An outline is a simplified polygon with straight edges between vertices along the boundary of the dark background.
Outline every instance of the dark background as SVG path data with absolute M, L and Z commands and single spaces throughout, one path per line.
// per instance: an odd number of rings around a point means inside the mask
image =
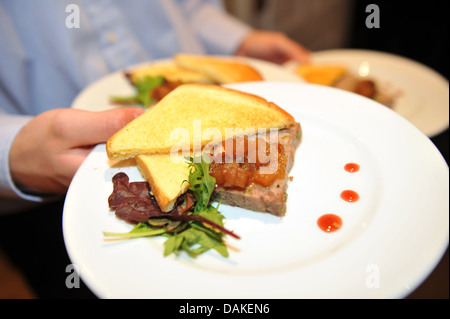
M 448 21 L 449 11 L 448 1 L 440 0 L 432 0 L 420 2 L 413 2 L 401 0 L 378 1 L 356 0 L 353 25 L 351 47 L 384 51 L 404 56 L 420 62 L 432 68 L 448 79 L 449 41 L 449 25 Z M 371 3 L 377 4 L 380 9 L 380 29 L 368 29 L 365 25 L 365 19 L 369 13 L 365 13 L 365 7 Z
M 448 1 L 436 0 L 421 2 L 397 1 L 372 1 L 356 0 L 352 33 L 351 48 L 378 50 L 396 54 L 416 60 L 432 68 L 448 79 Z M 67 256 L 63 240 L 61 217 L 62 213 L 63 200 L 23 214 L 3 216 L 0 225 L 0 246 L 11 259 L 14 264 L 23 272 L 36 294 L 40 298 L 62 299 L 69 298 L 96 298 L 83 283 L 80 289 L 66 289 L 65 281 L 68 274 L 65 270 L 70 261 Z M 441 298 L 449 299 L 449 278 L 448 249 L 441 262 L 427 280 L 407 298 L 424 298 L 428 299 Z M 380 9 L 380 20 L 381 24 L 379 29 L 368 29 L 365 25 L 366 14 L 365 9 L 370 2 L 378 5 Z M 431 139 L 444 156 L 448 164 L 449 147 L 448 130 Z

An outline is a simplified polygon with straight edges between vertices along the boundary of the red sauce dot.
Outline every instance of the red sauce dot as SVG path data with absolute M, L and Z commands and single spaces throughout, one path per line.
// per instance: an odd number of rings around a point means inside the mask
M 323 231 L 328 232 L 333 232 L 341 228 L 342 224 L 342 220 L 339 216 L 332 214 L 325 214 L 319 218 L 317 223 L 318 225 Z
M 342 199 L 348 202 L 355 202 L 359 200 L 359 198 L 360 198 L 358 193 L 354 191 L 350 190 L 346 190 L 342 192 L 340 196 Z
M 358 172 L 360 168 L 360 166 L 358 164 L 354 163 L 347 163 L 344 167 L 344 168 L 347 172 L 354 173 Z

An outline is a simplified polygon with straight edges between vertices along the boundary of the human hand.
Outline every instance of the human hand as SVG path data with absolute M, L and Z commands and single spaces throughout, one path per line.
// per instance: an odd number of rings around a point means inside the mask
M 142 113 L 143 109 L 135 108 L 121 108 L 100 112 L 94 112 L 72 109 L 56 109 L 45 112 L 32 119 L 18 134 L 13 143 L 10 153 L 10 169 L 13 180 L 18 186 L 30 191 L 42 193 L 62 194 L 66 192 L 75 173 L 85 158 L 96 144 L 106 142 L 108 138 L 127 123 Z
M 255 30 L 251 32 L 244 40 L 238 49 L 235 54 L 241 56 L 251 57 L 265 60 L 280 64 L 284 63 L 290 60 L 296 61 L 300 63 L 305 63 L 309 62 L 310 56 L 310 51 L 280 32 Z

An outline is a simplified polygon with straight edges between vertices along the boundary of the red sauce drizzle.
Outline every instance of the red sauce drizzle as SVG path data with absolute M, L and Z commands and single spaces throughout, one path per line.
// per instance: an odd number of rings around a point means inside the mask
M 354 173 L 358 172 L 360 168 L 360 166 L 358 164 L 354 163 L 347 163 L 344 167 L 344 168 L 347 172 Z
M 320 217 L 317 222 L 319 228 L 326 232 L 333 232 L 341 228 L 343 223 L 341 218 L 334 214 L 325 214 Z M 354 202 L 359 201 L 360 197 L 358 193 L 352 190 L 345 190 L 341 193 L 340 197 L 344 200 L 348 202 Z M 345 170 L 350 173 L 357 173 L 360 169 L 360 165 L 356 163 L 347 163 L 344 167 Z
M 342 220 L 339 216 L 332 214 L 325 214 L 318 219 L 318 225 L 323 231 L 328 232 L 333 232 L 341 228 L 342 224 Z
M 348 202 L 355 202 L 359 200 L 359 198 L 360 198 L 358 193 L 354 191 L 350 190 L 346 190 L 342 192 L 340 196 L 342 199 Z

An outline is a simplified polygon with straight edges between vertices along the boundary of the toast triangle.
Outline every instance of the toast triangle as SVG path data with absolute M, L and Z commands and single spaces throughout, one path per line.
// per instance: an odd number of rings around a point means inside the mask
M 168 154 L 175 148 L 193 150 L 197 146 L 202 148 L 209 143 L 219 143 L 225 138 L 232 138 L 253 130 L 255 133 L 260 129 L 283 129 L 295 124 L 295 119 L 288 113 L 276 105 L 258 96 L 231 89 L 209 84 L 185 84 L 175 89 L 155 105 L 114 134 L 106 143 L 106 148 L 109 159 L 118 160 L 136 157 L 137 155 Z
M 259 72 L 246 63 L 239 62 L 235 59 L 229 59 L 221 58 L 188 54 L 176 54 L 173 59 L 178 66 L 188 70 L 202 74 L 214 80 L 215 83 L 222 84 L 250 81 L 262 81 L 263 79 Z
M 140 155 L 136 157 L 136 163 L 139 170 L 145 179 L 149 184 L 152 192 L 160 208 L 164 212 L 168 212 L 173 209 L 175 203 L 179 196 L 185 193 L 190 186 L 188 182 L 190 169 L 188 165 L 181 156 L 175 159 L 167 154 L 158 154 L 154 155 Z

